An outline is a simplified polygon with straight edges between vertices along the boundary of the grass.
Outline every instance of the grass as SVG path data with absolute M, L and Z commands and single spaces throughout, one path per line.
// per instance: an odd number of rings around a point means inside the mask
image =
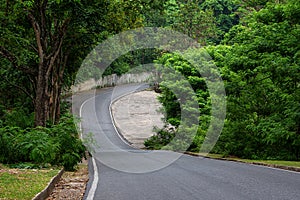
M 224 157 L 223 155 L 219 154 L 202 154 L 200 153 L 196 155 L 210 157 L 208 158 L 221 159 L 230 160 L 239 161 L 247 163 L 260 163 L 268 165 L 286 166 L 287 167 L 296 167 L 300 168 L 300 161 L 292 161 L 274 160 L 257 160 L 243 159 L 235 157 Z
M 257 160 L 241 159 L 235 159 L 238 160 L 248 163 L 260 163 L 272 165 L 286 166 L 291 167 L 299 167 L 300 169 L 300 162 L 298 161 L 289 161 L 273 160 Z M 233 160 L 235 160 L 234 158 Z
M 13 200 L 11 199 L 18 200 L 29 200 L 31 199 L 45 188 L 53 177 L 60 171 L 56 169 L 54 170 L 51 169 L 47 170 L 25 169 L 11 169 L 7 167 L 0 164 L 0 199 L 3 200 Z

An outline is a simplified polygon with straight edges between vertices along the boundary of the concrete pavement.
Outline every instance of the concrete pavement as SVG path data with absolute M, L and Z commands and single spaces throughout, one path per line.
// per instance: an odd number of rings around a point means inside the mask
M 101 90 L 92 98 L 84 102 L 80 108 L 82 120 L 83 136 L 88 135 L 91 131 L 94 135 L 94 138 L 98 145 L 94 147 L 93 157 L 94 163 L 90 170 L 90 182 L 87 189 L 85 199 L 110 200 L 140 200 L 144 199 L 159 200 L 163 199 L 170 200 L 214 200 L 218 199 L 239 200 L 243 199 L 250 200 L 262 199 L 279 200 L 285 199 L 294 200 L 300 199 L 300 173 L 293 172 L 265 167 L 246 164 L 195 157 L 164 151 L 143 151 L 132 148 L 123 142 L 116 132 L 111 122 L 111 116 L 108 108 L 112 100 L 114 100 L 137 89 L 135 86 L 126 86 L 115 89 Z
M 112 113 L 115 124 L 118 130 L 129 143 L 133 146 L 137 148 L 144 148 L 144 141 L 145 140 L 154 134 L 153 127 L 163 128 L 164 124 L 163 120 L 164 114 L 159 110 L 163 109 L 161 105 L 157 99 L 158 94 L 153 91 L 147 90 L 129 94 L 115 101 L 112 105 Z

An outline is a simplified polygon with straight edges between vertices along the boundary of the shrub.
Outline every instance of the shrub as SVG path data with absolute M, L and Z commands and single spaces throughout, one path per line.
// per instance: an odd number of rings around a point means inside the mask
M 154 130 L 158 133 L 152 136 L 144 142 L 145 147 L 148 149 L 153 149 L 158 150 L 156 149 L 161 149 L 165 146 L 169 144 L 172 140 L 174 138 L 175 134 L 174 132 L 169 132 L 164 129 L 156 129 Z
M 33 113 L 28 114 L 30 113 L 26 109 L 18 108 L 15 109 L 10 111 L 4 111 L 4 119 L 3 124 L 4 126 L 17 127 L 24 129 L 28 127 L 33 127 L 34 121 L 34 117 Z
M 22 162 L 31 162 L 40 166 L 43 166 L 49 164 L 53 165 L 64 166 L 66 170 L 74 170 L 74 168 L 84 155 L 85 148 L 79 137 L 75 126 L 73 117 L 68 113 L 61 118 L 61 123 L 47 127 L 28 128 L 24 129 L 19 127 L 12 127 L 10 126 L 0 127 L 0 162 L 10 164 L 14 164 Z

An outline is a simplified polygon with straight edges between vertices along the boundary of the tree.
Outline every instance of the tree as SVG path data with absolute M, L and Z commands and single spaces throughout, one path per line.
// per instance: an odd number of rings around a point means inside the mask
M 162 78 L 160 82 L 160 89 L 161 91 L 159 99 L 163 106 L 166 114 L 165 119 L 167 123 L 177 127 L 176 131 L 169 133 L 165 129 L 161 130 L 158 130 L 158 135 L 155 135 L 145 142 L 145 146 L 152 148 L 160 148 L 165 145 L 167 145 L 163 148 L 170 148 L 174 150 L 178 150 L 183 151 L 187 150 L 192 151 L 199 151 L 200 149 L 204 152 L 210 147 L 202 145 L 205 138 L 212 137 L 213 134 L 208 134 L 206 135 L 211 117 L 211 106 L 210 95 L 215 95 L 209 93 L 206 83 L 207 80 L 209 83 L 209 77 L 202 77 L 200 73 L 206 74 L 208 76 L 214 74 L 213 70 L 208 73 L 206 73 L 214 67 L 207 57 L 205 49 L 197 49 L 191 48 L 184 52 L 184 57 L 178 53 L 164 53 L 158 60 L 154 61 L 159 64 L 157 67 L 158 71 Z M 188 62 L 186 59 L 190 61 L 195 61 L 196 66 Z
M 247 23 L 233 27 L 225 37 L 224 44 L 215 48 L 212 54 L 218 65 L 223 70 L 223 78 L 226 82 L 226 89 L 228 101 L 227 123 L 224 131 L 216 148 L 217 152 L 224 152 L 242 157 L 266 159 L 266 158 L 281 159 L 299 159 L 300 136 L 299 127 L 299 115 L 300 111 L 299 98 L 300 69 L 299 56 L 299 19 L 297 15 L 300 5 L 298 1 L 289 0 L 284 3 L 268 3 L 265 8 L 251 14 L 246 21 Z
M 219 31 L 217 32 L 218 36 L 217 38 L 213 38 L 214 42 L 218 43 L 222 40 L 224 36 L 233 26 L 238 24 L 239 20 L 238 10 L 240 7 L 241 0 L 206 0 L 201 3 L 201 6 L 200 6 L 202 10 L 212 10 L 214 14 L 214 16 L 216 20 L 216 25 Z
M 216 23 L 213 11 L 210 9 L 205 10 L 200 7 L 201 2 L 197 0 L 187 1 L 179 2 L 171 1 L 166 4 L 166 11 L 167 21 L 174 30 L 179 31 L 198 41 L 200 43 L 204 45 L 209 41 L 209 39 L 217 37 L 217 32 Z
M 59 96 L 62 78 L 66 64 L 68 53 L 63 50 L 64 42 L 67 33 L 67 29 L 71 22 L 72 16 L 66 11 L 68 5 L 64 2 L 46 1 L 31 1 L 6 3 L 5 17 L 2 24 L 3 30 L 2 34 L 5 35 L 1 44 L 0 51 L 2 57 L 9 61 L 14 68 L 21 71 L 29 77 L 35 92 L 34 97 L 35 126 L 45 126 L 46 120 L 51 118 L 54 122 L 58 119 L 59 113 Z M 23 42 L 14 48 L 13 40 Z M 13 13 L 19 10 L 17 14 Z M 62 15 L 65 11 L 67 14 Z M 18 22 L 14 25 L 11 23 Z M 59 6 L 61 10 L 57 9 Z M 21 51 L 23 51 L 23 56 Z
M 116 1 L 111 1 L 63 0 L 59 1 L 55 0 L 6 1 L 1 0 L 1 18 L 3 19 L 1 25 L 1 37 L 0 48 L 1 62 L 5 67 L 7 71 L 13 69 L 20 71 L 23 77 L 29 80 L 30 86 L 26 88 L 19 86 L 33 99 L 35 118 L 35 126 L 45 126 L 48 119 L 53 123 L 58 123 L 60 116 L 60 96 L 63 86 L 66 82 L 71 83 L 70 76 L 75 73 L 83 59 L 87 54 L 101 39 L 105 39 L 108 35 L 121 31 L 137 23 L 136 12 L 127 13 L 123 13 L 123 18 L 125 15 L 132 19 L 126 24 L 121 24 L 113 30 L 108 29 L 113 11 L 105 8 L 111 8 L 115 5 L 123 6 Z M 115 31 L 112 33 L 106 33 L 110 31 Z

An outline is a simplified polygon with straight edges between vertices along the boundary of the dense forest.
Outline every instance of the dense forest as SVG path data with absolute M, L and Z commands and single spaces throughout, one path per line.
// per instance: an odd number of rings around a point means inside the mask
M 197 41 L 210 56 L 220 72 L 225 85 L 227 106 L 225 125 L 213 152 L 228 155 L 257 159 L 269 159 L 300 160 L 300 43 L 300 4 L 298 0 L 164 0 L 50 0 L 8 1 L 0 0 L 1 29 L 0 52 L 0 163 L 32 162 L 37 165 L 44 165 L 48 163 L 55 165 L 62 165 L 71 170 L 84 154 L 84 147 L 76 131 L 73 118 L 69 112 L 69 105 L 62 101 L 62 91 L 68 90 L 75 80 L 76 73 L 84 59 L 93 48 L 106 39 L 123 31 L 141 27 L 160 27 L 180 32 Z M 143 49 L 125 54 L 112 63 L 104 74 L 115 73 L 119 75 L 141 64 L 152 63 L 161 64 L 181 73 L 190 83 L 197 96 L 197 100 L 201 115 L 197 133 L 189 147 L 188 151 L 199 151 L 204 140 L 209 125 L 211 108 L 210 95 L 203 77 L 196 73 L 192 65 L 178 54 L 154 49 Z M 166 121 L 176 127 L 180 125 L 180 107 L 175 96 L 168 88 L 168 83 L 161 83 L 159 99 L 167 112 Z M 167 145 L 177 133 L 158 130 L 157 134 L 144 143 L 148 148 L 159 149 Z M 188 56 L 193 57 L 194 53 L 190 51 Z M 178 83 L 177 88 L 184 87 Z
M 205 1 L 196 7 L 205 13 L 213 12 L 213 16 L 209 17 L 211 22 L 207 21 L 204 37 L 199 36 L 196 28 L 186 33 L 204 45 L 204 49 L 209 53 L 219 70 L 225 85 L 227 106 L 225 126 L 220 137 L 212 152 L 254 159 L 270 159 L 299 160 L 300 156 L 300 83 L 299 50 L 300 28 L 299 23 L 300 5 L 299 1 L 249 1 L 245 2 L 229 1 Z M 201 146 L 207 135 L 208 123 L 211 119 L 210 112 L 211 105 L 210 96 L 203 77 L 199 76 L 188 62 L 178 55 L 166 52 L 155 61 L 165 66 L 171 67 L 180 72 L 188 79 L 191 85 L 196 92 L 201 114 L 199 127 L 196 135 L 188 150 L 193 151 L 202 150 Z M 169 90 L 170 83 L 165 83 L 166 87 L 161 88 L 162 92 L 160 99 L 167 113 L 167 121 L 175 126 L 179 126 L 181 108 L 175 100 L 176 96 Z M 150 148 L 163 148 L 177 135 L 164 130 L 159 130 L 157 134 L 144 144 Z M 180 82 L 175 87 L 182 87 Z M 172 27 L 178 28 L 175 22 Z M 202 26 L 198 30 L 203 30 Z M 184 6 L 189 5 L 190 1 Z M 188 30 L 187 26 L 184 30 Z

